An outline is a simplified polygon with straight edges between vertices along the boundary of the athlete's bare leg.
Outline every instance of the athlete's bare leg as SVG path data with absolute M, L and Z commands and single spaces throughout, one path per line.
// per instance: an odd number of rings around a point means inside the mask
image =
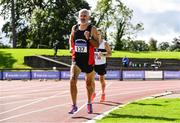
M 93 93 L 95 93 L 95 81 L 92 82 Z
M 86 74 L 86 79 L 85 77 L 86 81 L 86 85 L 87 91 L 88 101 L 89 105 L 91 102 L 91 98 L 93 91 L 92 82 L 94 82 L 94 78 L 95 74 L 93 70 L 91 73 Z
M 72 101 L 73 105 L 76 105 L 77 95 L 77 79 L 81 71 L 79 67 L 76 65 L 71 65 L 71 71 L 70 84 L 70 88 Z
M 106 85 L 105 80 L 105 76 L 104 75 L 100 75 L 99 78 L 99 79 L 101 83 L 102 94 L 105 94 L 105 89 Z

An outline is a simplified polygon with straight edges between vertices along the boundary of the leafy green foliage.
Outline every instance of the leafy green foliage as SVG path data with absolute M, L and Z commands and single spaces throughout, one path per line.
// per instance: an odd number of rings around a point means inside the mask
M 163 50 L 168 51 L 168 50 L 170 46 L 171 45 L 167 42 L 163 42 L 159 44 L 159 50 Z
M 156 40 L 152 38 L 149 40 L 149 47 L 151 51 L 157 51 L 157 40 Z
M 180 51 L 180 35 L 178 38 L 174 38 L 172 42 L 173 43 L 170 48 L 171 51 Z
M 15 3 L 15 25 L 17 32 L 17 47 L 26 47 L 37 48 L 39 44 L 43 45 L 47 45 L 48 47 L 52 47 L 53 42 L 57 40 L 61 41 L 60 42 L 59 48 L 67 48 L 68 44 L 68 35 L 70 34 L 71 28 L 73 25 L 77 23 L 76 20 L 76 14 L 80 9 L 85 8 L 90 9 L 89 4 L 84 0 L 54 0 L 56 1 L 48 0 L 32 0 L 28 1 L 20 0 L 16 0 Z M 2 8 L 1 15 L 5 17 L 4 18 L 8 19 L 11 15 L 10 13 L 12 9 L 11 1 L 9 0 L 2 0 L 0 3 L 3 9 Z M 5 27 L 4 25 L 3 31 L 7 33 L 7 35 L 12 35 L 11 30 L 12 26 L 11 26 L 8 21 Z
M 115 50 L 122 50 L 124 45 L 122 41 L 124 36 L 124 39 L 128 37 L 132 37 L 132 35 L 135 35 L 138 31 L 143 30 L 143 24 L 141 23 L 136 24 L 132 24 L 131 20 L 133 16 L 133 10 L 132 10 L 119 0 L 114 0 L 116 1 L 110 0 L 99 0 L 96 7 L 95 11 L 93 14 L 94 17 L 97 23 L 96 24 L 97 26 L 102 28 L 103 30 L 104 28 L 105 35 L 105 39 L 107 39 L 107 36 L 111 37 L 111 39 L 113 39 L 115 47 Z M 107 35 L 107 30 L 109 33 L 109 35 Z

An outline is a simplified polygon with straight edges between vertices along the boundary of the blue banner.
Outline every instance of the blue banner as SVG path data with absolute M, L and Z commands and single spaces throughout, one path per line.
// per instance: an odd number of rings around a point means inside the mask
M 180 79 L 180 71 L 164 71 L 164 79 Z
M 144 79 L 145 77 L 145 72 L 143 71 L 123 71 L 123 79 Z
M 16 72 L 12 71 L 14 72 L 3 72 L 3 77 L 4 81 L 6 79 L 18 80 L 25 79 L 30 79 L 30 72 Z
M 70 79 L 70 71 L 61 71 L 61 79 Z M 81 79 L 84 79 L 85 77 L 85 73 L 80 73 L 79 77 L 77 78 Z
M 4 71 L 0 73 L 0 79 L 3 80 L 10 79 L 14 80 L 29 79 L 69 79 L 70 77 L 70 71 L 31 71 L 33 72 L 25 71 L 19 71 L 21 72 L 13 71 Z M 145 71 L 123 71 L 123 73 L 119 70 L 108 70 L 105 76 L 106 79 L 121 79 L 122 76 L 123 78 L 124 79 L 144 79 L 145 77 Z M 180 71 L 164 71 L 164 79 L 180 79 Z M 85 77 L 85 73 L 80 73 L 79 77 L 77 78 L 81 79 L 84 79 Z M 96 74 L 95 78 L 97 79 L 99 78 L 98 74 Z
M 107 71 L 107 74 L 105 76 L 106 79 L 120 79 L 121 75 L 120 77 L 120 71 L 118 70 L 116 71 Z M 69 79 L 70 77 L 70 71 L 61 71 L 61 79 Z M 79 77 L 77 78 L 81 79 L 84 79 L 85 77 L 85 73 L 80 73 Z M 95 78 L 98 79 L 98 74 L 97 75 L 96 73 Z
M 0 75 L 0 80 L 2 80 L 2 74 L 3 74 L 1 70 Z
M 111 70 L 107 71 L 107 72 L 105 76 L 106 79 L 120 79 L 121 77 L 121 71 L 117 70 L 109 71 Z
M 60 78 L 60 74 L 59 71 L 32 71 L 32 79 L 59 79 Z
M 61 79 L 69 79 L 70 77 L 70 71 L 61 71 Z

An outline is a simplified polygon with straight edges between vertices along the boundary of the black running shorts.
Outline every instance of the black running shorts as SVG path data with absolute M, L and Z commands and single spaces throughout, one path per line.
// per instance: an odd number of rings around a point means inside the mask
M 102 75 L 106 74 L 106 64 L 101 64 L 103 65 L 95 65 L 95 71 L 98 75 Z

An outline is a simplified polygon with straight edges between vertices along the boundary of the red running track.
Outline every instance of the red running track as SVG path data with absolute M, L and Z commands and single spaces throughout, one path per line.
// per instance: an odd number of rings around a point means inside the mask
M 78 112 L 72 115 L 73 114 L 67 114 L 71 107 L 71 101 L 69 89 L 69 80 L 63 80 L 56 82 L 51 80 L 45 81 L 31 80 L 33 81 L 25 81 L 27 82 L 19 81 L 0 81 L 0 123 L 11 123 L 9 122 L 18 123 L 57 123 L 80 122 L 85 122 L 117 106 L 139 99 L 168 91 L 175 91 L 180 90 L 180 81 L 178 80 L 151 81 L 129 81 L 107 80 L 106 97 L 106 101 L 102 103 L 99 102 L 100 98 L 100 82 L 96 81 L 96 90 L 97 96 L 93 104 L 94 114 L 88 114 L 86 110 L 86 104 L 87 100 L 85 82 L 82 80 L 78 81 L 78 98 L 77 103 L 79 108 Z

